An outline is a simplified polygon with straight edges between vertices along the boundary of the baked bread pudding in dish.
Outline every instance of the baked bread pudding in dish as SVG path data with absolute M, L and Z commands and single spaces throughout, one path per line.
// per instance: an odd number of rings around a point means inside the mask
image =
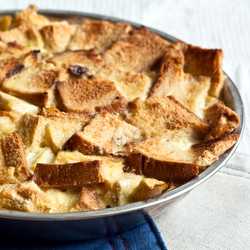
M 0 19 L 0 167 L 0 209 L 31 212 L 52 213 L 71 212 L 95 210 L 122 205 L 155 197 L 189 181 L 217 160 L 219 156 L 235 144 L 240 135 L 233 133 L 239 123 L 239 116 L 223 102 L 223 91 L 225 76 L 222 69 L 223 52 L 218 49 L 205 49 L 178 41 L 172 43 L 153 33 L 144 27 L 135 28 L 125 23 L 112 23 L 108 21 L 85 19 L 80 23 L 49 19 L 37 13 L 37 6 L 31 5 L 25 10 L 16 13 L 13 17 L 5 16 Z

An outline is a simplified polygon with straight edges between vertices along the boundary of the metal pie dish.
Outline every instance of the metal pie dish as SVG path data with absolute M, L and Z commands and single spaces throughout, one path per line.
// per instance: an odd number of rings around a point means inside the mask
M 239 144 L 243 134 L 245 123 L 245 118 L 244 107 L 242 99 L 237 88 L 231 79 L 227 76 L 224 86 L 224 100 L 225 104 L 234 110 L 240 117 L 240 123 L 234 133 L 240 134 L 240 137 L 234 146 L 220 156 L 219 159 L 202 172 L 196 177 L 182 185 L 164 193 L 157 197 L 143 201 L 135 202 L 127 205 L 93 211 L 64 213 L 34 213 L 0 210 L 0 217 L 1 227 L 0 231 L 2 236 L 18 239 L 22 239 L 63 241 L 92 239 L 112 234 L 121 231 L 127 230 L 146 222 L 150 216 L 154 218 L 165 212 L 169 204 L 182 197 L 190 191 L 208 179 L 223 167 L 232 156 L 236 150 Z M 136 27 L 142 26 L 139 24 L 116 18 L 105 16 L 78 12 L 58 11 L 40 11 L 39 13 L 53 19 L 66 20 L 78 23 L 84 18 L 104 20 L 112 22 L 124 22 Z M 172 36 L 151 28 L 146 27 L 151 31 L 172 42 L 178 40 Z M 14 11 L 4 11 L 0 13 L 1 16 L 12 15 L 18 10 Z

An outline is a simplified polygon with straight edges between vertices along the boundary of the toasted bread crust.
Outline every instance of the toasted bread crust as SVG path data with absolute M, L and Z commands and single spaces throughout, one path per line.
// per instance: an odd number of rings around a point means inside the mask
M 132 153 L 126 158 L 124 170 L 126 172 L 132 172 L 138 174 L 142 174 L 147 177 L 154 178 L 163 181 L 176 184 L 180 184 L 184 183 L 193 178 L 199 174 L 199 169 L 197 165 L 192 163 L 180 162 L 161 160 L 156 159 L 145 156 L 139 153 Z
M 35 170 L 34 174 L 32 178 L 35 183 L 41 187 L 46 188 L 59 187 L 82 186 L 88 184 L 102 183 L 104 181 L 103 174 L 103 162 L 95 160 L 97 161 L 80 162 L 69 164 L 44 164 L 38 163 Z
M 224 76 L 222 68 L 222 64 L 223 54 L 222 50 L 218 49 L 202 49 L 199 47 L 189 45 L 187 50 L 185 54 L 186 60 L 185 64 L 184 69 L 185 72 L 189 72 L 194 75 L 200 75 L 211 76 L 211 80 L 212 84 L 209 92 L 212 96 L 219 97 L 223 86 L 225 77 Z
M 39 114 L 45 118 L 49 119 L 50 120 L 55 120 L 70 121 L 74 121 L 85 122 L 89 121 L 90 118 L 81 113 L 69 113 L 63 112 L 58 109 L 54 108 L 47 109 L 43 107 L 40 112 Z
M 155 84 L 150 92 L 149 97 L 165 95 L 167 96 L 170 95 L 180 102 L 186 107 L 197 115 L 199 115 L 205 106 L 205 102 L 211 83 L 210 77 L 200 76 L 193 76 L 188 73 L 184 73 L 183 69 L 175 64 L 170 60 L 168 60 L 162 64 L 159 76 Z
M 143 173 L 145 176 L 172 183 L 177 184 L 182 184 L 197 176 L 199 173 L 199 169 L 197 165 L 196 164 L 181 162 L 175 162 L 165 161 L 167 162 L 160 161 L 150 158 L 145 158 L 144 161 Z
M 10 185 L 5 186 L 0 192 L 1 206 L 2 207 L 6 209 L 13 210 L 29 212 L 47 212 L 47 211 L 50 207 L 49 201 L 45 194 L 36 186 L 34 182 L 29 182 L 24 184 L 18 183 L 17 183 Z
M 130 153 L 125 162 L 124 171 L 142 175 L 160 180 L 177 184 L 183 183 L 189 179 L 197 175 L 198 170 L 198 166 L 194 162 L 197 157 L 190 149 L 190 147 L 183 149 L 182 143 L 176 145 L 170 140 L 163 139 L 159 138 L 152 138 L 142 141 L 138 142 L 134 142 L 129 145 L 128 150 Z
M 99 204 L 97 197 L 96 191 L 90 186 L 86 186 L 81 188 L 80 197 L 78 204 L 81 208 L 83 208 L 87 210 L 95 210 L 102 209 L 102 208 Z
M 75 134 L 71 136 L 71 137 L 66 143 L 63 148 L 65 150 L 69 150 L 73 151 L 75 150 L 80 152 L 84 154 L 102 154 L 103 152 L 103 151 L 99 146 L 93 145 L 93 143 L 92 142 L 85 139 L 82 132 L 76 132 Z
M 198 156 L 196 160 L 195 159 L 195 163 L 201 167 L 205 167 L 209 166 L 213 162 L 223 153 L 230 148 L 236 143 L 239 138 L 239 134 L 227 134 L 222 136 L 211 140 L 205 141 L 199 144 L 194 145 L 193 144 L 192 149 L 197 156 Z
M 38 141 L 40 145 L 45 143 L 45 144 L 50 146 L 55 153 L 62 148 L 66 141 L 77 131 L 82 130 L 83 127 L 88 120 L 85 116 L 81 116 L 76 113 L 68 113 L 62 112 L 56 109 L 52 110 L 48 110 L 43 108 L 38 117 L 39 117 L 41 121 L 44 121 L 44 124 L 40 123 L 41 126 L 36 126 L 34 130 L 38 132 L 38 134 L 43 136 Z M 26 126 L 27 128 L 30 126 Z
M 83 132 L 76 132 L 69 140 L 65 145 L 63 149 L 77 150 L 85 154 L 124 154 L 126 151 L 126 145 L 136 139 L 140 139 L 140 131 L 133 126 L 115 117 L 104 111 L 98 114 L 90 121 L 88 125 L 84 127 Z
M 72 82 L 62 82 L 58 83 L 56 87 L 58 92 L 59 96 L 63 109 L 69 112 L 76 112 L 95 113 L 95 111 L 106 110 L 112 113 L 119 113 L 127 107 L 127 101 L 116 88 L 114 83 L 106 79 L 100 78 L 93 78 L 92 80 L 78 79 Z
M 191 145 L 195 144 L 190 138 L 186 138 L 181 135 L 180 138 L 175 137 L 177 140 L 173 140 L 165 138 L 158 137 L 145 139 L 145 140 L 135 142 L 135 141 L 129 144 L 127 149 L 129 153 L 140 153 L 150 158 L 151 157 L 157 159 L 159 159 L 177 162 L 182 162 L 193 163 L 195 156 L 190 149 Z
M 170 60 L 178 66 L 182 67 L 185 73 L 189 73 L 194 76 L 199 76 L 201 75 L 211 77 L 211 86 L 209 92 L 210 96 L 218 97 L 221 95 L 221 91 L 223 87 L 225 77 L 223 73 L 222 64 L 223 54 L 222 50 L 216 49 L 205 49 L 178 41 L 171 46 L 166 51 L 164 61 Z
M 33 50 L 21 55 L 19 58 L 19 59 L 24 66 L 27 67 L 34 65 L 36 62 L 37 64 L 37 54 L 40 52 L 37 50 Z
M 35 27 L 40 28 L 45 25 L 49 23 L 49 21 L 45 16 L 39 15 L 37 12 L 38 8 L 36 5 L 30 4 L 27 9 L 22 10 L 19 12 L 15 13 L 11 24 L 11 28 L 13 28 L 18 27 L 24 23 L 31 22 Z
M 45 44 L 45 48 L 50 51 L 56 52 L 60 52 L 64 50 L 68 44 L 71 38 L 71 36 L 74 31 L 74 27 L 69 25 L 63 24 L 49 24 L 40 29 L 40 32 L 44 40 Z
M 46 121 L 43 116 L 32 114 L 25 114 L 21 119 L 21 123 L 19 131 L 20 136 L 23 138 L 23 141 L 26 146 L 35 145 L 39 145 L 41 142 L 44 135 L 44 131 L 46 123 Z
M 29 46 L 33 48 L 42 48 L 44 44 L 43 40 L 40 33 L 39 32 L 36 28 L 31 22 L 27 21 L 28 22 L 23 22 L 16 28 L 3 32 L 0 31 L 0 41 L 2 41 L 7 44 L 7 43 L 12 42 L 17 42 L 22 46 Z
M 159 195 L 168 188 L 168 185 L 164 182 L 149 178 L 144 178 L 140 183 L 133 193 L 132 196 L 133 201 L 139 201 L 144 200 L 155 197 Z
M 14 132 L 7 135 L 3 138 L 1 142 L 2 151 L 3 157 L 2 155 L 4 165 L 6 168 L 11 167 L 15 167 L 16 174 L 18 179 L 21 181 L 26 181 L 30 179 L 31 178 L 31 174 L 27 166 L 24 148 L 22 141 L 19 135 L 15 132 Z
M 125 97 L 121 96 L 123 97 L 117 98 L 116 96 L 116 100 L 115 100 L 110 104 L 102 106 L 98 106 L 95 108 L 97 112 L 106 111 L 111 114 L 118 114 L 124 111 L 127 107 L 128 103 Z
M 62 75 L 60 70 L 56 70 L 51 64 L 46 64 L 41 62 L 24 69 L 22 72 L 7 79 L 2 83 L 2 89 L 7 92 L 21 98 L 26 100 L 40 107 L 49 105 L 52 101 L 53 95 L 53 86 L 57 79 L 61 77 Z M 67 75 L 64 76 L 67 77 Z
M 218 102 L 210 107 L 205 111 L 205 117 L 213 126 L 212 130 L 208 134 L 205 139 L 210 140 L 221 136 L 225 134 L 229 134 L 236 128 L 237 128 L 240 121 L 239 115 L 235 112 L 229 108 L 222 102 Z
M 95 47 L 100 51 L 103 51 L 109 48 L 112 44 L 114 42 L 127 33 L 132 29 L 130 25 L 121 23 L 111 23 L 107 21 L 91 20 L 86 19 L 78 28 L 72 38 L 67 48 L 71 50 L 84 49 L 91 49 Z
M 107 78 L 115 83 L 116 86 L 120 92 L 124 94 L 124 95 L 128 101 L 131 101 L 136 98 L 139 97 L 143 99 L 147 99 L 149 91 L 153 83 L 153 79 L 148 76 L 144 74 L 138 73 L 136 73 L 132 71 L 128 71 L 121 68 L 116 65 L 105 65 L 96 73 L 98 77 L 99 76 Z
M 129 154 L 128 156 L 125 160 L 125 165 L 123 169 L 124 172 L 129 172 L 133 173 L 137 175 L 143 175 L 144 157 L 141 153 L 131 153 L 133 154 Z
M 10 90 L 8 91 L 9 93 L 18 97 L 20 97 L 25 100 L 35 105 L 42 107 L 48 106 L 50 105 L 53 93 L 52 89 L 49 89 L 45 91 L 47 92 L 33 93 L 22 93 L 19 91 L 14 91 Z
M 21 115 L 27 113 L 33 113 L 37 114 L 39 111 L 39 107 L 36 106 L 28 103 L 27 102 L 20 99 L 9 94 L 3 93 L 5 92 L 0 91 L 0 108 L 5 110 L 7 111 L 11 111 L 15 112 L 19 115 Z
M 133 30 L 130 35 L 127 36 L 115 43 L 111 48 L 111 49 L 106 51 L 103 56 L 105 62 L 111 64 L 116 64 L 123 68 L 137 72 L 147 71 L 151 70 L 164 55 L 165 50 L 170 44 L 169 42 L 152 33 L 145 28 L 143 26 L 137 30 Z
M 170 96 L 156 96 L 150 98 L 143 102 L 138 98 L 131 102 L 130 105 L 129 113 L 126 120 L 128 122 L 144 131 L 146 137 L 151 136 L 158 136 L 163 135 L 171 131 L 175 133 L 179 130 L 188 129 L 195 130 L 196 136 L 199 138 L 204 138 L 208 133 L 212 129 L 210 125 L 199 118 L 193 113 L 172 97 Z M 157 123 L 155 122 L 157 119 Z

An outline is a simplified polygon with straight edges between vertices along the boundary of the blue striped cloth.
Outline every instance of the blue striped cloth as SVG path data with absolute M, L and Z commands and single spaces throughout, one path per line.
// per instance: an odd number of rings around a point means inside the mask
M 155 224 L 151 217 L 147 214 L 144 214 L 145 222 L 142 224 L 129 230 L 110 235 L 109 235 L 107 231 L 107 236 L 102 238 L 98 238 L 93 240 L 81 241 L 55 242 L 45 242 L 31 241 L 32 239 L 25 241 L 20 241 L 5 239 L 0 238 L 0 249 L 16 249 L 20 250 L 25 249 L 31 249 L 62 250 L 77 250 L 83 249 L 90 250 L 94 249 L 109 250 L 145 250 L 149 249 L 158 250 L 167 250 L 167 249 Z M 108 223 L 113 223 L 113 225 L 119 232 L 119 225 L 110 217 Z

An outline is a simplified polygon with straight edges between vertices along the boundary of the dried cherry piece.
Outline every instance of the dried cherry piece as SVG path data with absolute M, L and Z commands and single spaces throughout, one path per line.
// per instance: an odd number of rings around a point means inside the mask
M 68 68 L 70 72 L 71 73 L 75 75 L 80 76 L 84 74 L 90 70 L 86 67 L 78 66 L 79 65 L 74 65 Z

